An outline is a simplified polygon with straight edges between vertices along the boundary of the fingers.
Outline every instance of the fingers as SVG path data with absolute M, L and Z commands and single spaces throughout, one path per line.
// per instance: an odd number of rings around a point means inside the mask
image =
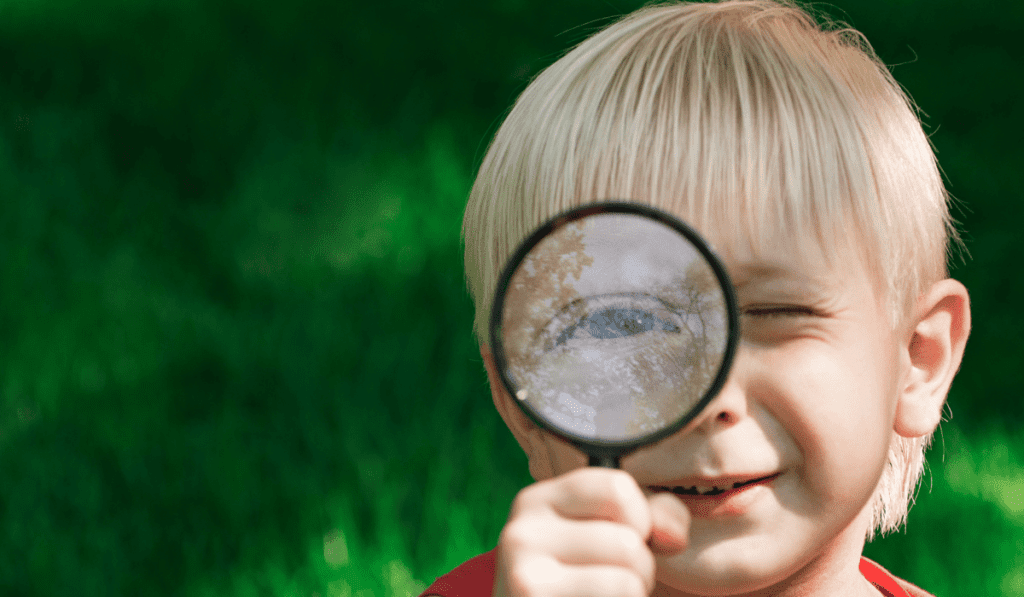
M 597 467 L 586 467 L 564 474 L 564 482 L 552 484 L 550 488 L 552 494 L 546 498 L 560 516 L 578 519 L 602 519 L 628 525 L 645 538 L 650 534 L 652 521 L 647 499 L 633 477 L 624 471 Z
M 570 567 L 614 567 L 632 571 L 642 579 L 642 584 L 648 592 L 654 588 L 655 559 L 644 540 L 632 528 L 622 524 L 599 520 L 584 521 L 563 519 L 553 517 L 546 520 L 523 521 L 534 524 L 509 524 L 502 532 L 501 543 L 513 552 L 541 554 L 549 560 Z
M 508 580 L 508 593 L 495 590 L 495 597 L 515 596 L 570 597 L 648 597 L 653 588 L 646 585 L 637 575 L 622 567 L 602 565 L 591 565 L 576 567 L 567 567 L 549 558 L 522 559 L 519 566 L 509 571 Z
M 648 499 L 630 474 L 620 470 L 587 466 L 526 487 L 517 496 L 499 540 L 493 593 L 497 597 L 647 597 L 655 588 L 656 554 L 677 552 L 686 547 L 690 518 L 683 504 L 672 495 L 655 495 Z
M 656 555 L 668 555 L 685 550 L 688 545 L 689 529 L 691 518 L 689 512 L 683 504 L 672 495 L 665 493 L 654 494 L 649 500 L 652 514 L 652 531 L 648 541 L 651 550 Z

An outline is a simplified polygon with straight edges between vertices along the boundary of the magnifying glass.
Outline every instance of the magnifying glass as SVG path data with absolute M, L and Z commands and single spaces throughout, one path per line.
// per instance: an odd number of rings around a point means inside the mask
M 501 380 L 517 404 L 535 423 L 572 443 L 589 455 L 589 465 L 618 468 L 620 457 L 672 434 L 694 419 L 723 387 L 739 340 L 739 316 L 735 291 L 719 258 L 695 231 L 675 217 L 643 204 L 624 202 L 602 202 L 568 210 L 547 221 L 518 247 L 500 276 L 490 323 L 491 347 Z

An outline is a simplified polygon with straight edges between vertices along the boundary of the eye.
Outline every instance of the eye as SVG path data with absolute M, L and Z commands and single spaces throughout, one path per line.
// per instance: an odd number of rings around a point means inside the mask
M 638 334 L 654 330 L 661 331 L 680 332 L 678 326 L 657 316 L 646 310 L 634 308 L 616 308 L 612 307 L 599 310 L 588 314 L 585 318 L 566 329 L 560 336 L 560 343 L 571 337 L 583 337 L 599 339 L 614 339 Z
M 794 317 L 803 316 L 810 316 L 816 314 L 810 307 L 790 306 L 782 306 L 762 307 L 758 306 L 745 309 L 744 314 L 762 318 Z
M 664 301 L 648 295 L 628 293 L 584 298 L 576 301 L 561 310 L 541 332 L 546 351 L 571 341 L 613 340 L 653 332 L 673 333 L 677 334 L 681 332 L 679 317 Z

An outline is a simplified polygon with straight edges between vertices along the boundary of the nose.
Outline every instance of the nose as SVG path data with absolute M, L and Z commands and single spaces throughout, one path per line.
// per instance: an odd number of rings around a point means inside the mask
M 726 381 L 718 393 L 708 404 L 697 418 L 695 427 L 707 432 L 737 424 L 748 412 L 748 403 L 744 372 L 749 361 L 749 351 L 741 344 L 738 348 Z

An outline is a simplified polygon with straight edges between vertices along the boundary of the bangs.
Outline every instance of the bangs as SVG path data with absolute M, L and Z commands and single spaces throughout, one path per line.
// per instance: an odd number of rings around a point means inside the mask
M 814 47 L 784 48 L 785 43 L 808 45 L 800 36 L 768 38 L 756 31 L 717 27 L 690 31 L 669 20 L 645 37 L 625 36 L 620 42 L 626 58 L 612 70 L 587 73 L 592 78 L 608 81 L 592 112 L 578 111 L 565 141 L 573 150 L 589 148 L 556 167 L 543 158 L 533 165 L 542 177 L 555 176 L 570 164 L 576 164 L 575 189 L 560 184 L 560 194 L 545 200 L 534 194 L 535 210 L 547 202 L 557 209 L 613 198 L 649 203 L 682 217 L 702 234 L 719 253 L 730 254 L 733 248 L 756 255 L 783 253 L 796 260 L 818 254 L 831 266 L 840 247 L 865 245 L 853 240 L 874 228 L 863 224 L 879 216 L 870 209 L 878 204 L 869 163 L 851 96 L 825 69 L 795 62 L 791 57 L 818 50 Z M 575 86 L 564 105 L 585 106 L 583 86 Z M 548 135 L 541 143 L 554 148 L 558 139 Z M 569 115 L 552 113 L 555 122 Z
M 470 290 L 490 297 L 503 261 L 540 223 L 566 209 L 596 201 L 623 200 L 649 204 L 679 216 L 698 231 L 721 256 L 739 251 L 757 256 L 783 254 L 796 262 L 817 256 L 831 267 L 846 248 L 855 247 L 882 284 L 881 254 L 864 250 L 879 243 L 879 201 L 861 127 L 866 120 L 845 81 L 852 78 L 835 64 L 874 65 L 855 47 L 824 48 L 805 32 L 815 26 L 808 16 L 775 23 L 769 32 L 757 26 L 781 7 L 768 8 L 736 24 L 725 11 L 702 22 L 688 17 L 691 6 L 681 6 L 672 19 L 652 9 L 639 12 L 592 37 L 548 69 L 526 89 L 504 123 L 482 166 L 472 195 L 491 199 L 468 207 L 463 231 L 469 247 L 477 232 L 469 222 L 500 222 L 478 256 L 467 253 L 467 269 L 472 258 L 483 259 L 494 274 L 485 287 Z

